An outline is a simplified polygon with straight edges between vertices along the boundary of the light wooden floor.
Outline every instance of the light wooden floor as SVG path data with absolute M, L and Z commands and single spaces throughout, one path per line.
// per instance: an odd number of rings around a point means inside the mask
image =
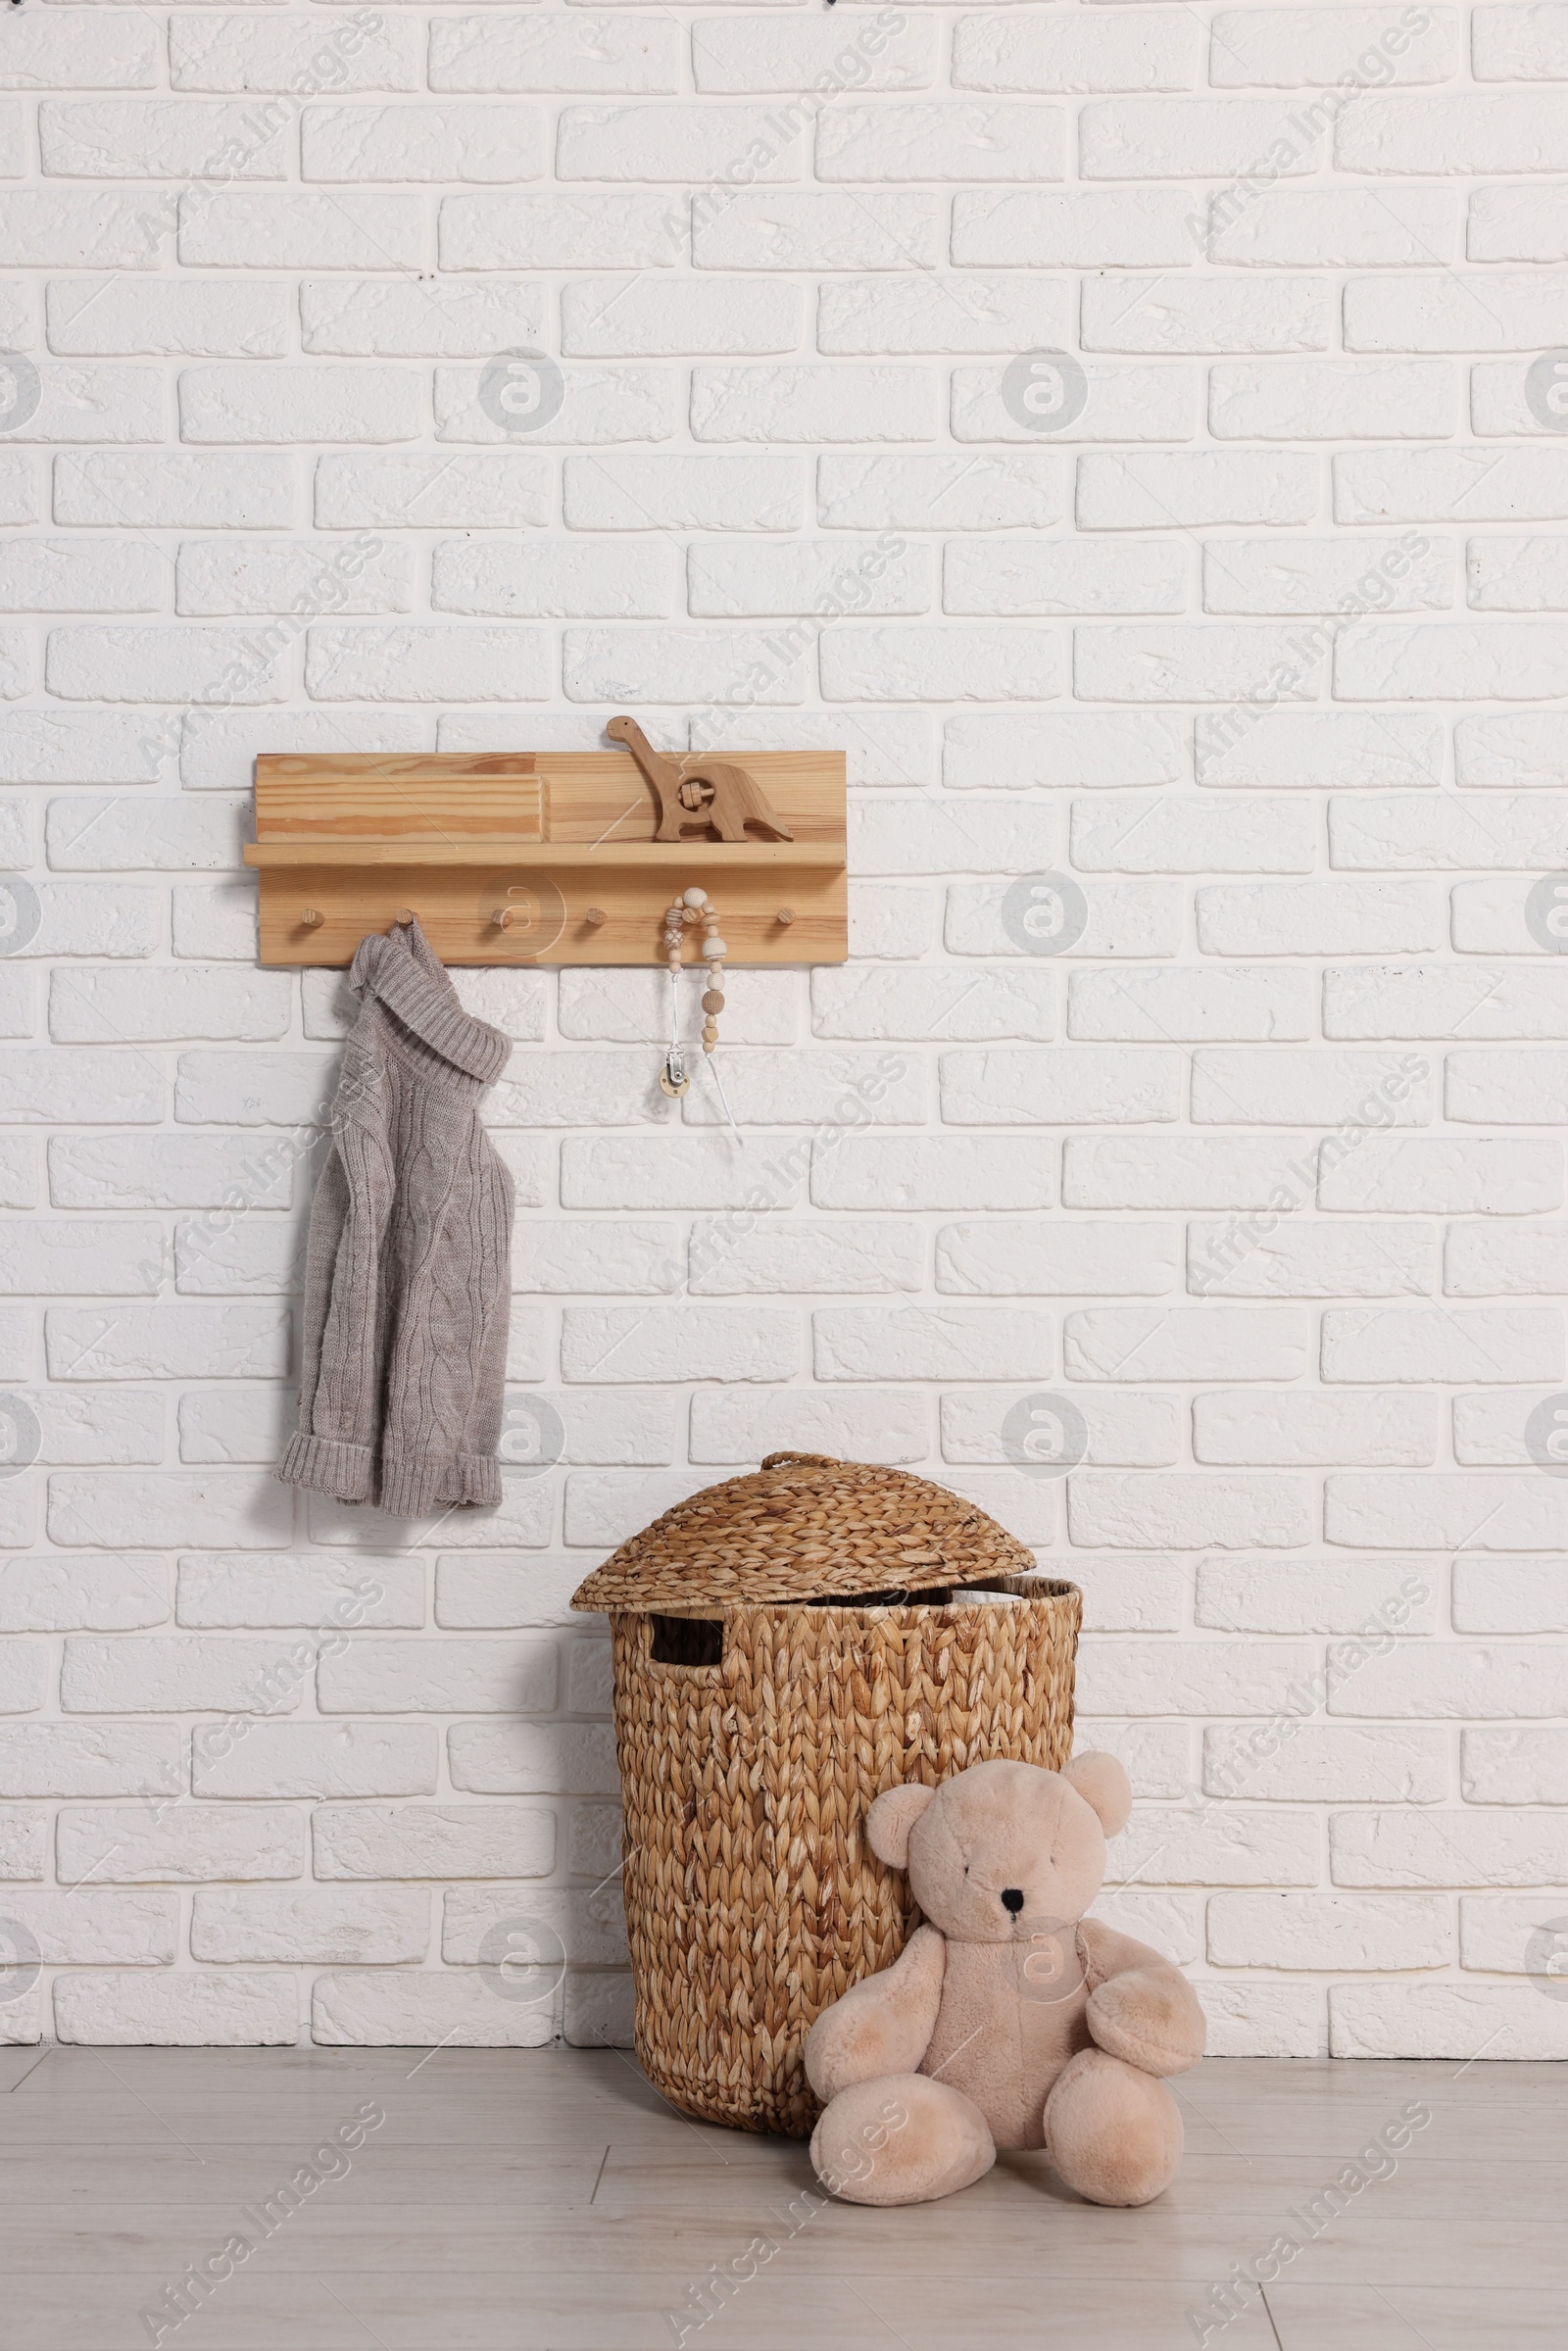
M 1568 2066 L 1210 2060 L 1181 2082 L 1189 2151 L 1173 2189 L 1141 2212 L 1097 2210 L 1068 2196 L 1040 2157 L 1005 2158 L 989 2180 L 949 2202 L 893 2212 L 814 2202 L 805 2148 L 693 2126 L 661 2104 L 628 2058 L 612 2052 L 88 2050 L 0 2050 L 0 2342 L 6 2351 L 126 2351 L 155 2339 L 141 2313 L 233 2233 L 261 2234 L 246 2218 L 368 2101 L 385 2114 L 342 2177 L 322 2182 L 193 2314 L 159 2339 L 192 2351 L 667 2351 L 678 2342 L 720 2351 L 1177 2351 L 1200 2339 L 1188 2312 L 1286 2231 L 1307 2240 L 1279 2280 L 1206 2341 L 1233 2351 L 1560 2351 L 1568 2337 Z M 1316 2237 L 1298 2215 L 1413 2100 L 1432 2113 L 1389 2176 L 1370 2182 Z M 762 2239 L 777 2248 L 706 2325 L 692 2290 Z

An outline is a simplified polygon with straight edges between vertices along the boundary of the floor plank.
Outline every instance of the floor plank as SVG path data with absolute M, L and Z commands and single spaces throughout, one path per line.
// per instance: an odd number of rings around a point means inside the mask
M 1213 2295 L 1285 2234 L 1296 2247 L 1265 2295 L 1254 2290 L 1207 2342 L 1239 2351 L 1527 2351 L 1561 2342 L 1568 2276 L 1568 2069 L 1535 2065 L 1209 2060 L 1180 2083 L 1189 2154 L 1170 2191 L 1141 2211 L 1102 2210 L 1071 2196 L 1042 2155 L 1006 2156 L 977 2187 L 939 2205 L 882 2211 L 832 2203 L 815 2188 L 804 2144 L 718 2130 L 673 2114 L 619 2052 L 220 2051 L 77 2048 L 8 2053 L 0 2077 L 0 2232 L 6 2351 L 130 2351 L 154 2340 L 186 2351 L 1190 2351 L 1218 2309 Z M 236 2232 L 254 2240 L 249 2257 L 174 2327 L 167 2289 Z M 381 2119 L 346 2156 L 319 2151 L 365 2108 Z M 1425 2117 L 1404 2149 L 1374 2151 L 1380 2132 L 1412 2107 Z M 296 2177 L 307 2164 L 323 2176 L 308 2194 Z

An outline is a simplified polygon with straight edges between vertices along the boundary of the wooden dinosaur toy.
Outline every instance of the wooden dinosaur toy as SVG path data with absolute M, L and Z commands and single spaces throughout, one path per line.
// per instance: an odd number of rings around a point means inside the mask
M 626 746 L 654 791 L 660 818 L 655 841 L 678 841 L 712 826 L 722 842 L 745 842 L 747 824 L 753 824 L 768 838 L 789 841 L 795 838 L 772 808 L 759 784 L 746 769 L 728 760 L 694 754 L 677 760 L 657 753 L 633 717 L 618 714 L 608 722 L 606 733 Z

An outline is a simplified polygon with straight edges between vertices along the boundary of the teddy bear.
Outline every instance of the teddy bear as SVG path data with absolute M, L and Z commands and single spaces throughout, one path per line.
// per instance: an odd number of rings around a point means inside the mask
M 1135 1939 L 1084 1915 L 1104 1880 L 1107 1837 L 1123 1828 L 1132 1806 L 1128 1778 L 1112 1755 L 1085 1752 L 1058 1773 L 1017 1761 L 984 1760 L 933 1787 L 910 1785 L 887 1789 L 869 1806 L 865 1833 L 878 1859 L 905 1872 L 923 1920 L 894 1965 L 854 1985 L 815 2020 L 806 2047 L 807 2078 L 825 2107 L 811 2140 L 811 2161 L 824 2186 L 849 2201 L 889 2206 L 941 2198 L 980 2180 L 1002 2149 L 1045 2149 L 1064 2181 L 1086 2199 L 1110 2206 L 1139 2205 L 1157 2195 L 1175 2175 L 1184 2145 L 1180 2108 L 1161 2078 L 1190 2069 L 1203 2053 L 1206 2021 L 1194 1991 L 1177 1968 Z

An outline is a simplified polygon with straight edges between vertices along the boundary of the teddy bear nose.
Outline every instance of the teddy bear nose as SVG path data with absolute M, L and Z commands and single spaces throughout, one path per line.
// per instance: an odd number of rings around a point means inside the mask
M 1024 1894 L 1021 1889 L 1010 1887 L 1002 1890 L 1001 1899 L 1005 1909 L 1015 1917 L 1021 1911 L 1024 1904 Z

